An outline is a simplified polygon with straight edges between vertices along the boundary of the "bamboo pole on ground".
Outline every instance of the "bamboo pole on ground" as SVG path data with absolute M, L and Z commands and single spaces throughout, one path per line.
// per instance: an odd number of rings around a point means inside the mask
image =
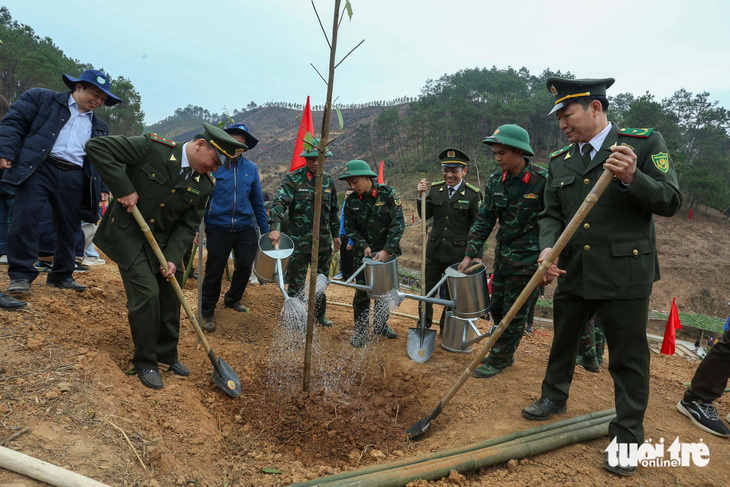
M 15 472 L 57 487 L 109 487 L 108 485 L 55 465 L 5 447 L 0 447 L 0 467 L 10 471 Z

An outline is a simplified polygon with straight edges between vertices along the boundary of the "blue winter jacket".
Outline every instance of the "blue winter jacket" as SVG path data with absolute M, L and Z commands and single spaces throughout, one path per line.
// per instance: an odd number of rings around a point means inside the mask
M 205 216 L 205 226 L 231 232 L 238 232 L 248 228 L 258 226 L 262 234 L 269 232 L 269 228 L 257 166 L 251 161 L 243 157 L 232 160 L 230 169 L 221 166 L 215 174 L 216 183 L 208 203 Z
M 68 99 L 71 92 L 58 92 L 41 88 L 34 88 L 23 93 L 10 109 L 0 124 L 0 157 L 12 161 L 11 168 L 3 172 L 2 182 L 17 186 L 24 182 L 48 157 L 61 129 L 69 118 L 70 114 Z M 84 207 L 93 213 L 98 212 L 98 205 L 102 181 L 92 166 L 85 157 L 84 164 L 85 183 L 84 192 Z M 108 126 L 95 115 L 92 115 L 92 137 L 108 135 Z

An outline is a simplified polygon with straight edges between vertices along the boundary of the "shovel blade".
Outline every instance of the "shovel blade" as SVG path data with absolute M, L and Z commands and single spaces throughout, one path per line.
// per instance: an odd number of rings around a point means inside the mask
M 239 397 L 241 393 L 241 387 L 239 378 L 233 369 L 220 357 L 218 357 L 215 363 L 212 377 L 214 382 L 231 397 Z
M 434 350 L 437 332 L 435 330 L 416 328 L 409 328 L 407 340 L 407 351 L 410 358 L 414 361 L 420 363 L 426 362 L 431 356 Z

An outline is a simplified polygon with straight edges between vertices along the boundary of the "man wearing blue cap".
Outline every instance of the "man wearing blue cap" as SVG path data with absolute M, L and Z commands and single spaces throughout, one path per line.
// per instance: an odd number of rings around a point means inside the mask
M 224 297 L 224 306 L 239 312 L 248 312 L 247 308 L 240 302 L 249 280 L 252 266 L 257 250 L 257 239 L 256 226 L 262 234 L 269 233 L 269 228 L 258 170 L 254 163 L 241 155 L 231 161 L 230 169 L 223 167 L 216 172 L 216 184 L 209 200 L 205 215 L 205 227 L 207 239 L 207 256 L 204 280 L 202 286 L 202 328 L 211 332 L 215 330 L 214 310 L 220 295 L 223 272 L 227 264 L 230 253 L 234 251 L 234 269 L 230 287 Z M 233 138 L 251 149 L 257 145 L 258 140 L 248 132 L 247 126 L 242 123 L 234 123 L 224 130 Z
M 47 278 L 47 285 L 80 291 L 86 288 L 71 277 L 75 267 L 74 249 L 81 220 L 80 213 L 83 209 L 97 213 L 100 179 L 86 159 L 85 144 L 89 139 L 109 134 L 107 125 L 93 114 L 93 110 L 104 104 L 110 106 L 122 101 L 110 92 L 110 78 L 102 71 L 90 69 L 83 72 L 79 79 L 63 74 L 62 79 L 71 92 L 58 92 L 41 88 L 34 88 L 22 94 L 0 124 L 0 169 L 5 169 L 2 182 L 15 186 L 16 193 L 14 214 L 23 216 L 11 220 L 8 242 L 8 256 L 10 284 L 7 290 L 8 294 L 22 294 L 30 292 L 30 285 L 38 274 L 34 264 L 38 256 L 39 244 L 38 225 L 43 208 L 50 203 L 53 209 L 56 237 L 53 268 Z

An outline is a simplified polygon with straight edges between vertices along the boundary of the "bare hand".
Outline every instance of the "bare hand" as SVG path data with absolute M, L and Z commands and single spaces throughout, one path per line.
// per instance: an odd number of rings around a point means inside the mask
M 199 246 L 199 232 L 196 232 L 193 242 L 195 245 Z
M 371 257 L 372 253 L 372 252 L 369 246 L 364 249 L 364 257 Z
M 269 238 L 271 243 L 273 247 L 277 247 L 280 244 L 281 232 L 276 230 L 271 230 L 269 233 Z
M 339 252 L 341 246 L 341 242 L 340 238 L 334 238 L 333 241 L 333 250 L 335 253 Z
M 138 193 L 134 192 L 130 194 L 117 199 L 122 206 L 126 208 L 128 213 L 132 213 L 133 207 L 137 204 L 139 199 L 137 194 Z
M 627 184 L 629 184 L 633 181 L 636 170 L 636 156 L 633 150 L 627 146 L 615 146 L 611 148 L 612 153 L 604 164 L 604 168 L 611 170 L 615 174 L 616 178 Z
M 543 277 L 542 282 L 543 285 L 547 285 L 551 283 L 555 278 L 560 276 L 566 273 L 566 271 L 558 268 L 557 264 L 558 258 L 554 262 Z M 552 249 L 553 248 L 549 247 L 543 250 L 540 254 L 538 260 L 538 264 L 541 264 L 549 255 Z
M 463 273 L 466 269 L 472 265 L 473 259 L 467 256 L 465 256 L 461 263 L 460 263 L 458 267 L 458 271 Z
M 0 169 L 10 169 L 12 165 L 12 161 L 8 160 L 9 159 L 0 158 Z
M 422 197 L 422 193 L 426 191 L 428 191 L 428 183 L 426 179 L 422 179 L 418 184 L 417 188 L 418 192 L 419 198 Z
M 348 251 L 351 251 L 353 247 L 353 244 L 348 242 L 348 243 L 346 247 Z
M 174 263 L 170 262 L 167 262 L 168 267 L 168 271 L 166 272 L 165 273 L 164 268 L 160 265 L 160 270 L 163 277 L 168 280 L 174 275 L 176 271 L 176 267 Z
M 373 258 L 373 260 L 381 262 L 385 262 L 389 259 L 390 255 L 389 253 L 383 250 L 377 252 Z

